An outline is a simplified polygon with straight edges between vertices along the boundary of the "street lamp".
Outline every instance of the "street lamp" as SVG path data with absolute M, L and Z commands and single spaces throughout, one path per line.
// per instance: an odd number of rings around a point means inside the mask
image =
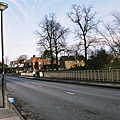
M 6 85 L 6 81 L 4 77 L 4 50 L 3 37 L 3 12 L 7 7 L 8 9 L 8 4 L 3 2 L 0 2 L 0 6 L 1 16 L 1 41 L 2 55 L 2 89 L 3 103 L 3 107 L 6 108 L 8 107 L 8 103 L 7 100 L 8 102 L 7 98 Z

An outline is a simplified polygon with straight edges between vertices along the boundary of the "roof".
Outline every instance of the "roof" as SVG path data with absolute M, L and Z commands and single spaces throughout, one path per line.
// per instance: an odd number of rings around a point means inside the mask
M 11 61 L 10 63 L 18 64 L 20 62 L 18 61 Z
M 70 61 L 75 60 L 75 56 L 61 56 L 60 60 L 61 59 L 65 60 L 63 61 L 72 60 Z M 84 56 L 80 56 L 76 58 L 78 59 L 76 60 L 84 60 Z
M 27 62 L 36 62 L 41 61 L 41 58 L 39 57 L 32 57 L 32 58 L 26 61 Z
M 17 60 L 9 62 L 12 64 L 13 62 L 13 64 L 17 64 L 22 63 L 22 65 L 25 61 L 25 59 L 19 59 Z
M 75 60 L 74 56 L 62 56 L 61 58 L 66 61 L 69 60 Z
M 33 56 L 33 57 L 30 58 L 32 59 L 27 60 L 26 63 L 35 62 L 40 62 L 46 64 L 50 64 L 50 61 L 42 58 L 40 57 Z

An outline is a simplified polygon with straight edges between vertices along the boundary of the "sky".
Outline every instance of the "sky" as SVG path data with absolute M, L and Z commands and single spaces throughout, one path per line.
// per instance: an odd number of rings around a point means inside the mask
M 37 47 L 36 43 L 38 39 L 36 35 L 34 34 L 35 30 L 39 30 L 38 23 L 42 20 L 45 15 L 49 15 L 51 13 L 55 13 L 57 17 L 57 21 L 63 26 L 71 28 L 71 22 L 68 17 L 67 15 L 71 10 L 71 6 L 74 4 L 82 5 L 93 6 L 92 12 L 97 12 L 97 16 L 96 16 L 98 20 L 103 20 L 107 21 L 111 20 L 111 13 L 114 11 L 120 12 L 120 1 L 118 0 L 4 0 L 0 1 L 0 2 L 4 2 L 8 4 L 8 8 L 3 12 L 3 19 L 4 25 L 3 23 L 4 29 L 4 53 L 6 58 L 6 55 L 10 62 L 11 61 L 15 60 L 21 55 L 27 55 L 30 59 L 33 55 L 40 56 L 38 50 L 37 52 Z M 73 40 L 73 38 L 68 37 L 67 41 Z M 0 51 L 1 49 L 1 44 L 0 46 Z M 1 57 L 0 55 L 0 59 L 1 61 Z

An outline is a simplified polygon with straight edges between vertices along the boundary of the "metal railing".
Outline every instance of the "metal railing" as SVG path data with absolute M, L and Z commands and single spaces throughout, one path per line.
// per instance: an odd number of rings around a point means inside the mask
M 102 81 L 120 82 L 120 71 L 119 69 L 117 70 L 97 70 L 81 71 L 52 71 L 44 72 L 44 77 L 56 78 L 71 79 L 87 80 Z

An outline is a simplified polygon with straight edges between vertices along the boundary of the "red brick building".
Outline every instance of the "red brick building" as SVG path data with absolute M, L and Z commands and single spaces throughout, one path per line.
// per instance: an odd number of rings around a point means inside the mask
M 27 60 L 24 65 L 24 70 L 30 72 L 34 71 L 38 71 L 42 69 L 44 65 L 50 65 L 50 61 L 45 59 L 41 57 L 36 57 L 34 54 L 32 58 L 31 56 L 31 59 Z

